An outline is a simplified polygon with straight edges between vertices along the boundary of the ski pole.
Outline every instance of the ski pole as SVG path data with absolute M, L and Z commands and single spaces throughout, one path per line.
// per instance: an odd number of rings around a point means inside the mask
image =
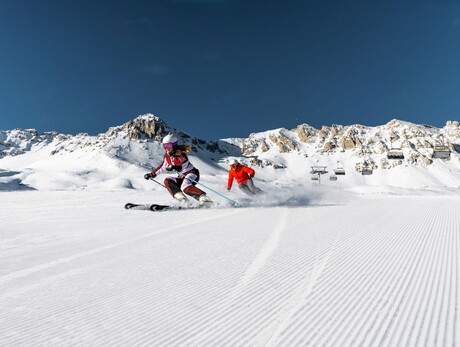
M 154 181 L 154 182 L 163 187 L 166 188 L 166 186 L 161 183 L 157 181 L 153 178 L 150 178 L 150 180 Z
M 282 191 L 287 194 L 288 194 L 292 197 L 293 196 L 292 192 L 290 192 L 286 190 L 275 185 L 271 184 L 268 182 L 264 180 L 259 178 L 253 177 L 253 179 L 254 179 L 261 182 L 265 183 L 267 185 Z
M 199 184 L 206 188 L 206 189 L 210 190 L 220 196 L 231 202 L 233 205 L 237 205 L 237 202 L 228 198 L 225 196 L 210 188 L 205 185 L 198 182 L 189 177 L 187 177 L 183 174 L 179 172 L 176 170 L 171 170 L 174 172 L 191 181 L 197 184 Z

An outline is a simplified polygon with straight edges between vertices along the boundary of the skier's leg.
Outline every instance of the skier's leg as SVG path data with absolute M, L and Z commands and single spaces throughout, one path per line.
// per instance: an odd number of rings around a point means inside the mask
M 199 181 L 199 174 L 191 173 L 187 174 L 185 179 L 181 186 L 183 192 L 197 200 L 200 204 L 200 205 L 208 207 L 212 205 L 212 201 L 208 198 L 205 192 L 204 192 L 200 189 L 196 187 L 196 183 L 194 183 Z M 188 177 L 194 181 L 196 182 L 189 181 Z
M 177 200 L 182 202 L 186 202 L 187 200 L 186 196 L 183 194 L 180 187 L 183 181 L 183 178 L 171 177 L 169 177 L 164 180 L 164 183 L 166 187 L 172 196 Z
M 172 196 L 174 196 L 176 193 L 181 191 L 180 186 L 180 185 L 182 182 L 182 180 L 179 181 L 179 179 L 175 177 L 168 177 L 164 180 L 164 184 Z
M 257 187 L 255 187 L 256 191 L 257 192 L 255 193 L 260 195 L 261 194 L 266 194 L 264 193 L 266 192 L 261 189 Z
M 255 195 L 256 193 L 256 189 L 252 180 L 253 179 L 249 179 L 246 183 L 246 184 L 248 188 L 251 192 L 252 193 Z
M 246 182 L 248 186 L 248 187 L 252 193 L 256 195 L 259 194 L 264 194 L 265 192 L 259 188 L 255 186 L 253 180 L 251 179 Z
M 242 183 L 238 185 L 239 189 L 245 193 L 247 195 L 252 196 L 256 194 L 254 193 L 250 190 L 250 189 L 247 184 L 247 182 L 243 183 Z
M 183 192 L 192 197 L 198 200 L 200 195 L 204 193 L 202 190 L 196 187 L 194 182 L 190 181 L 187 177 L 191 178 L 192 180 L 197 181 L 199 180 L 199 176 L 193 173 L 186 175 L 186 177 L 181 184 L 181 188 Z
M 205 193 L 194 185 L 193 184 L 188 186 L 187 185 L 184 189 L 183 187 L 183 192 L 197 200 L 199 200 L 199 197 Z

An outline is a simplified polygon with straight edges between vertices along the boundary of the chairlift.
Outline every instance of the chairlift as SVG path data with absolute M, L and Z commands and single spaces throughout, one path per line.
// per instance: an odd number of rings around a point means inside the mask
M 372 175 L 373 171 L 369 166 L 367 162 L 365 162 L 361 172 L 362 175 Z
M 392 139 L 390 139 L 391 147 L 390 151 L 388 152 L 387 157 L 388 159 L 393 160 L 404 159 L 404 155 L 401 149 L 399 148 L 393 147 L 392 143 Z
M 390 159 L 404 159 L 404 155 L 401 149 L 399 148 L 391 148 L 387 155 L 387 158 Z
M 336 175 L 332 175 L 329 177 L 330 181 L 337 181 L 337 176 Z
M 343 165 L 338 164 L 340 163 L 338 160 L 337 164 L 337 168 L 335 169 L 334 170 L 335 175 L 345 175 L 345 170 L 343 166 Z
M 446 159 L 450 158 L 450 151 L 448 147 L 439 145 L 440 146 L 435 146 L 433 152 L 433 158 L 442 159 Z
M 328 173 L 327 168 L 326 166 L 311 166 L 311 171 L 309 172 L 313 175 L 319 175 Z
M 326 166 L 311 166 L 311 170 L 310 172 L 312 181 L 318 181 L 318 185 L 320 186 L 321 184 L 321 175 L 328 173 L 327 168 Z
M 362 170 L 361 174 L 364 175 L 371 175 L 373 174 L 373 170 L 372 169 L 368 167 L 364 167 Z

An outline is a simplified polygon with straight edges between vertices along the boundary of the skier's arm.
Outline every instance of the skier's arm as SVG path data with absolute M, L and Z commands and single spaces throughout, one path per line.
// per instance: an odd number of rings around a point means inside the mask
M 232 186 L 234 176 L 233 178 L 233 176 L 231 172 L 229 172 L 229 176 L 228 181 L 227 189 L 230 190 Z
M 251 168 L 245 166 L 241 168 L 243 169 L 242 170 L 247 173 L 250 178 L 251 178 L 255 176 L 255 171 Z
M 165 157 L 164 156 L 162 164 L 150 173 L 150 176 L 153 178 L 159 175 L 165 171 L 168 166 L 168 164 Z

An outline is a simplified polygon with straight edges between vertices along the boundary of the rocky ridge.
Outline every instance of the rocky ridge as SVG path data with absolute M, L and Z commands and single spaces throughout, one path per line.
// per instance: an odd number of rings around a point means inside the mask
M 222 155 L 227 154 L 235 147 L 225 142 L 217 141 L 207 141 L 197 138 L 177 129 L 169 126 L 161 119 L 151 114 L 146 114 L 138 117 L 122 125 L 110 128 L 104 133 L 95 136 L 91 136 L 86 133 L 81 133 L 74 136 L 61 134 L 54 132 L 46 132 L 41 134 L 33 129 L 16 129 L 9 131 L 0 131 L 0 158 L 7 156 L 14 156 L 22 154 L 28 151 L 33 147 L 37 148 L 49 145 L 54 148 L 50 151 L 50 155 L 86 149 L 91 151 L 102 150 L 110 152 L 125 145 L 126 147 L 130 142 L 145 143 L 155 143 L 160 144 L 163 137 L 169 133 L 173 133 L 179 138 L 181 142 L 190 144 L 193 153 L 205 151 Z
M 273 160 L 288 155 L 297 155 L 303 158 L 318 160 L 332 156 L 338 160 L 346 154 L 354 159 L 354 170 L 360 172 L 365 168 L 386 170 L 402 165 L 417 165 L 428 166 L 433 163 L 434 146 L 446 146 L 452 154 L 448 160 L 460 160 L 460 126 L 458 121 L 450 121 L 441 129 L 426 125 L 419 125 L 395 119 L 384 125 L 373 127 L 358 125 L 344 126 L 340 125 L 324 126 L 319 130 L 307 124 L 302 124 L 291 130 L 282 128 L 259 133 L 254 133 L 245 139 L 232 139 L 213 141 L 202 140 L 170 126 L 161 119 L 151 114 L 146 114 L 138 117 L 122 125 L 109 128 L 107 132 L 94 136 L 82 133 L 75 136 L 61 134 L 54 132 L 39 133 L 34 129 L 22 130 L 0 131 L 0 157 L 21 155 L 33 149 L 49 150 L 49 155 L 61 155 L 79 150 L 84 152 L 101 151 L 119 159 L 132 161 L 132 152 L 136 151 L 138 160 L 133 164 L 142 165 L 153 155 L 152 146 L 161 149 L 161 139 L 170 132 L 179 137 L 180 142 L 190 144 L 193 154 L 208 153 L 215 161 L 230 156 L 238 156 L 255 166 L 281 168 L 285 166 L 279 161 Z M 404 159 L 391 160 L 386 157 L 392 149 L 399 149 L 404 155 Z
M 260 158 L 278 153 L 283 154 L 299 154 L 305 157 L 317 157 L 335 155 L 340 157 L 342 153 L 350 153 L 356 160 L 355 170 L 361 172 L 364 167 L 368 167 L 374 170 L 380 168 L 386 170 L 403 164 L 416 165 L 430 165 L 433 161 L 434 147 L 439 146 L 447 147 L 459 159 L 458 153 L 460 149 L 460 127 L 458 121 L 450 121 L 441 129 L 426 125 L 420 125 L 394 119 L 385 125 L 374 127 L 359 125 L 344 126 L 340 125 L 324 126 L 319 130 L 307 124 L 302 124 L 291 130 L 282 128 L 262 133 L 254 133 L 244 140 L 242 146 L 242 153 L 247 156 L 256 156 Z M 392 160 L 388 158 L 388 154 L 392 149 L 401 151 L 404 155 L 404 159 Z

